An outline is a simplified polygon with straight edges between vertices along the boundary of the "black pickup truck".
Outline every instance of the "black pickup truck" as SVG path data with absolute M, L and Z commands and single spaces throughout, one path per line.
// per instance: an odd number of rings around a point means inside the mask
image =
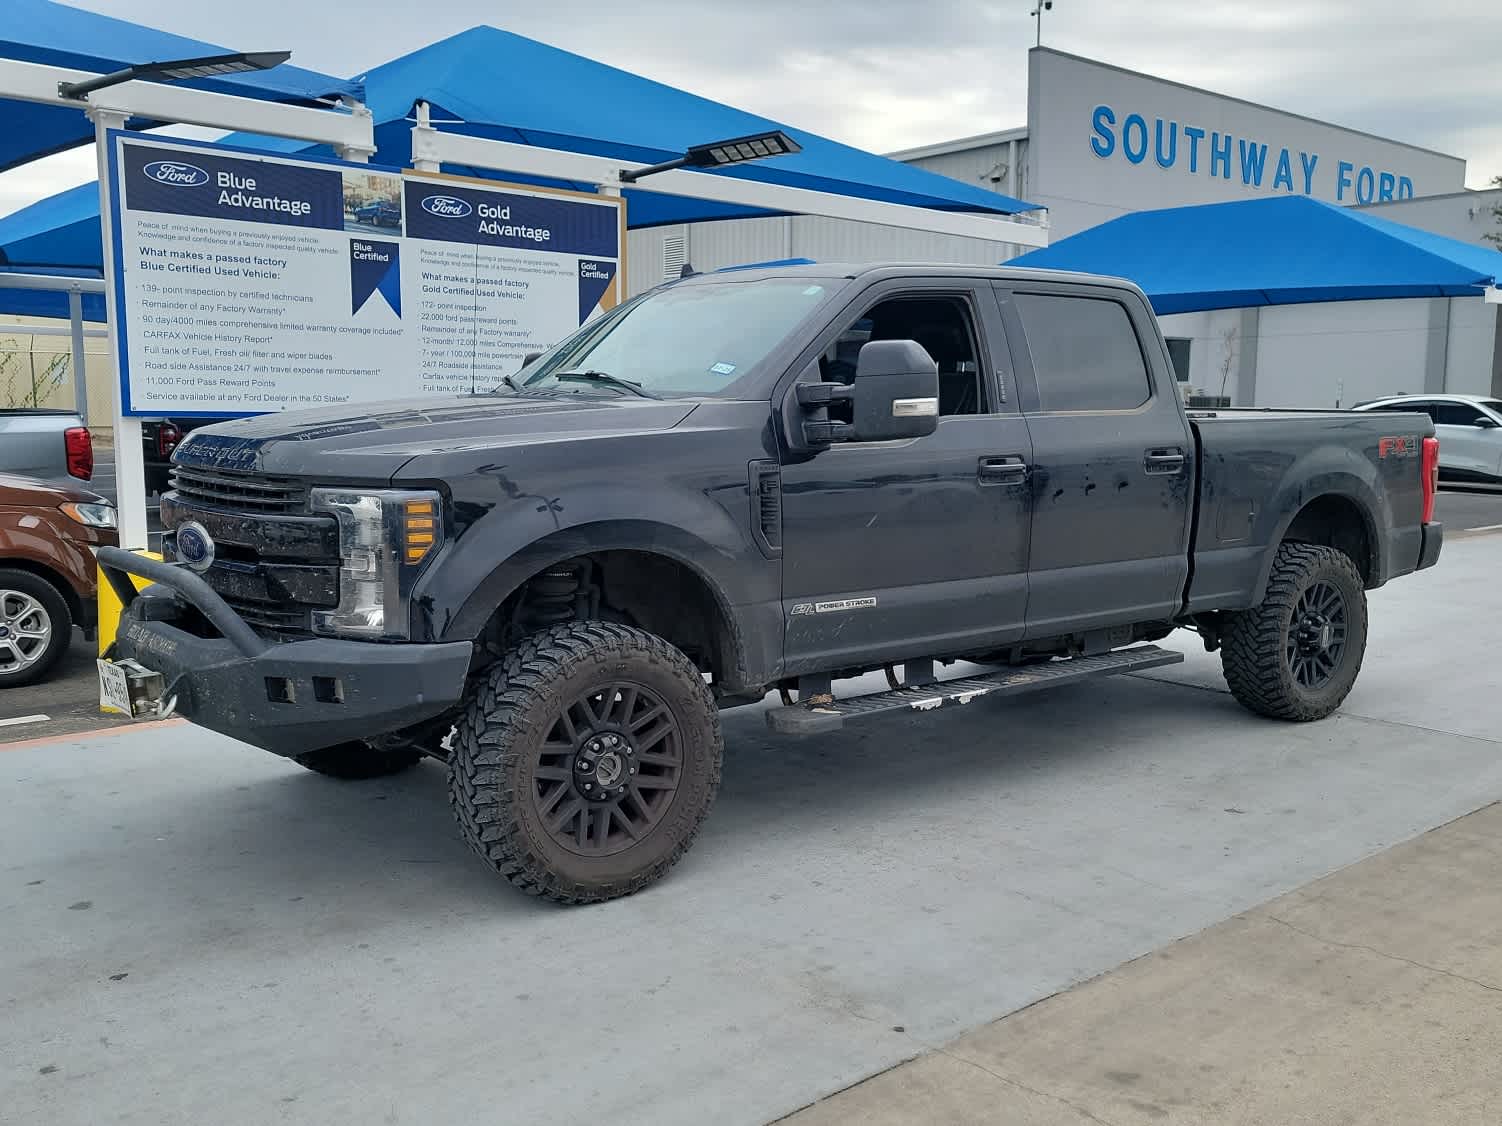
M 771 724 L 796 733 L 1175 662 L 1183 656 L 1151 644 L 1184 627 L 1221 652 L 1231 692 L 1252 711 L 1292 721 L 1324 718 L 1343 702 L 1363 661 L 1367 591 L 1437 561 L 1443 533 L 1432 517 L 1438 451 L 1427 415 L 1244 411 L 1186 414 L 1155 319 L 1140 290 L 1114 279 L 1015 269 L 822 265 L 693 276 L 625 303 L 527 364 L 493 394 L 263 416 L 194 431 L 175 451 L 174 487 L 162 500 L 168 564 L 105 549 L 99 555 L 128 609 L 109 663 L 137 715 L 169 710 L 338 778 L 370 777 L 443 758 L 462 834 L 494 869 L 529 892 L 572 903 L 627 895 L 663 874 L 689 845 L 717 793 L 723 744 L 717 710 L 782 694 Z M 834 681 L 885 669 L 889 690 L 841 698 Z M 137 597 L 124 571 L 156 581 Z

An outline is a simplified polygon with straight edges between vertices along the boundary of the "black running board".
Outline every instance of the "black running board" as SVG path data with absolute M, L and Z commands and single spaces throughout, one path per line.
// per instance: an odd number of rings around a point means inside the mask
M 896 712 L 927 711 L 953 704 L 966 704 L 980 696 L 1021 694 L 1088 679 L 1122 674 L 1183 662 L 1183 653 L 1149 645 L 1098 655 L 1057 660 L 914 687 L 905 687 L 808 707 L 801 704 L 772 708 L 766 712 L 768 726 L 782 734 L 813 734 L 838 728 L 846 721 Z

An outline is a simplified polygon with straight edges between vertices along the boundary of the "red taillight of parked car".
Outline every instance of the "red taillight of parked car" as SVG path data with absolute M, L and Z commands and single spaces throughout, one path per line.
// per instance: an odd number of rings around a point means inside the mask
M 1422 521 L 1427 524 L 1433 520 L 1439 475 L 1439 439 L 1435 437 L 1425 437 L 1422 442 L 1422 484 L 1423 490 Z
M 64 433 L 67 472 L 72 476 L 82 480 L 89 480 L 92 476 L 94 465 L 94 458 L 91 435 L 86 427 L 69 427 Z
M 164 458 L 169 458 L 182 438 L 182 432 L 173 424 L 163 422 L 159 427 L 157 433 L 157 446 L 158 454 Z

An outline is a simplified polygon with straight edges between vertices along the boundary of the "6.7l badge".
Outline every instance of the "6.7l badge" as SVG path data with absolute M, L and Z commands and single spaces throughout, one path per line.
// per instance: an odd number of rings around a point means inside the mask
M 790 611 L 790 616 L 799 616 L 837 612 L 871 608 L 877 605 L 877 599 L 872 596 L 810 603 L 800 603 L 793 606 Z

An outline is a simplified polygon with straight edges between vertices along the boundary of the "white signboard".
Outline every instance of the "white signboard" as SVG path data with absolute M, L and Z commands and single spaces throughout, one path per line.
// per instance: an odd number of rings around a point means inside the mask
M 621 199 L 412 173 L 338 161 L 270 156 L 247 150 L 113 132 L 109 141 L 122 398 L 127 415 L 239 415 L 430 393 L 487 391 L 519 368 L 526 353 L 542 350 L 621 299 L 624 213 Z

